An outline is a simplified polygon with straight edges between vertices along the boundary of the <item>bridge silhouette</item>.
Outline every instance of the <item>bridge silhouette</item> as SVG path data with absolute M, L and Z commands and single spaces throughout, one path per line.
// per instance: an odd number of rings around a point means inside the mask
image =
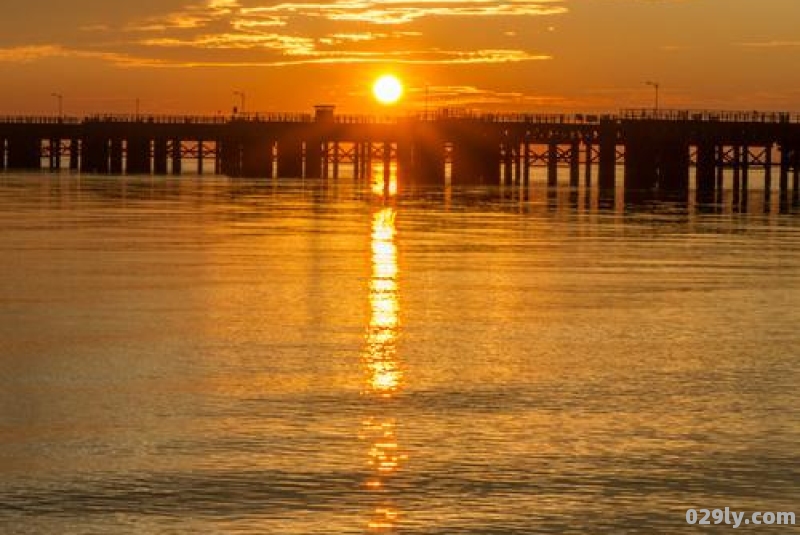
M 356 176 L 367 176 L 374 162 L 380 163 L 387 174 L 394 165 L 402 187 L 457 185 L 527 184 L 536 165 L 547 169 L 547 183 L 554 187 L 559 181 L 559 168 L 568 168 L 570 186 L 592 186 L 597 169 L 597 188 L 610 191 L 618 186 L 617 166 L 623 165 L 625 190 L 681 193 L 690 191 L 690 168 L 696 167 L 695 182 L 698 197 L 707 197 L 726 187 L 746 191 L 753 168 L 763 168 L 765 191 L 771 192 L 776 172 L 781 193 L 800 191 L 800 115 L 785 113 L 632 109 L 613 114 L 480 114 L 441 110 L 425 115 L 386 118 L 336 114 L 333 106 L 317 106 L 314 114 L 273 113 L 208 116 L 95 115 L 80 118 L 66 117 L 16 116 L 0 117 L 0 165 L 7 170 L 69 169 L 93 174 L 181 174 L 186 160 L 193 160 L 198 173 L 210 171 L 236 177 L 295 177 L 318 178 L 338 176 L 340 164 L 351 165 Z M 732 184 L 726 185 L 724 169 L 732 169 Z

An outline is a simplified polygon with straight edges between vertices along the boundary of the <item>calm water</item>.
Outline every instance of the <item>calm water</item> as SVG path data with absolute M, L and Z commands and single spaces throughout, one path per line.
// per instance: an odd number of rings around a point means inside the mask
M 704 210 L 678 205 L 652 205 L 650 211 L 600 207 L 594 198 L 534 191 L 528 200 L 507 192 L 441 192 L 387 199 L 342 180 L 337 184 L 252 182 L 217 178 L 152 179 L 1 175 L 0 197 L 0 532 L 7 534 L 251 533 L 288 535 L 387 532 L 414 534 L 628 533 L 729 532 L 731 528 L 687 528 L 685 509 L 724 507 L 752 511 L 800 511 L 800 215 L 753 202 L 749 211 L 734 211 L 730 204 Z

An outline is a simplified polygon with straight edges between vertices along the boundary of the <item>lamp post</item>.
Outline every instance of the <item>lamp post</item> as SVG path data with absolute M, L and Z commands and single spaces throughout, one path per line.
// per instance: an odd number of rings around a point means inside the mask
M 655 94 L 654 110 L 657 114 L 659 110 L 659 96 L 660 86 L 659 82 L 655 81 L 646 81 L 645 84 L 654 88 Z
M 240 106 L 239 110 L 241 114 L 245 112 L 245 101 L 246 97 L 244 92 L 242 91 L 234 91 L 234 96 L 236 96 L 240 97 Z
M 59 93 L 52 93 L 51 96 L 57 99 L 58 103 L 58 116 L 59 118 L 63 117 L 63 95 Z

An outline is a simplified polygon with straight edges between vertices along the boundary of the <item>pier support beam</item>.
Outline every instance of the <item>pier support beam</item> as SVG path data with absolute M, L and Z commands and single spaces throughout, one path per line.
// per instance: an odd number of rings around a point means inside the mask
M 765 181 L 764 188 L 766 197 L 768 198 L 771 192 L 772 188 L 772 170 L 773 164 L 772 159 L 773 145 L 770 143 L 765 149 L 765 161 L 764 165 L 765 177 Z
M 674 137 L 659 144 L 657 149 L 658 157 L 658 187 L 660 191 L 674 195 L 683 195 L 689 191 L 690 175 L 690 158 L 688 142 L 678 137 Z
M 548 145 L 547 160 L 547 183 L 549 188 L 555 188 L 558 184 L 558 143 L 552 140 Z
M 109 173 L 119 175 L 123 173 L 123 143 L 121 138 L 116 137 L 111 139 L 110 144 L 110 156 Z
M 92 173 L 105 174 L 109 172 L 109 140 L 103 136 L 90 136 L 83 139 L 81 145 L 81 171 L 87 173 Z
M 780 149 L 781 158 L 780 161 L 780 172 L 779 189 L 781 198 L 785 197 L 788 191 L 789 183 L 789 171 L 791 159 L 791 152 L 790 148 L 783 144 Z
M 514 181 L 514 149 L 513 144 L 509 139 L 505 139 L 502 145 L 502 158 L 503 174 L 502 178 L 503 182 L 506 186 L 511 186 Z
M 457 185 L 499 185 L 500 179 L 500 173 L 501 153 L 499 140 L 488 134 L 480 131 L 476 129 L 467 129 L 453 140 L 452 184 Z
M 322 169 L 323 153 L 322 142 L 318 138 L 305 141 L 304 146 L 305 157 L 304 176 L 306 178 L 320 178 Z
M 580 178 L 580 142 L 577 140 L 573 140 L 571 145 L 570 158 L 570 188 L 576 188 L 579 186 Z
M 42 143 L 39 137 L 33 136 L 13 136 L 8 138 L 8 153 L 7 160 L 9 169 L 32 170 L 41 169 L 42 147 Z
M 273 178 L 273 151 L 274 141 L 265 141 L 263 138 L 248 138 L 243 141 L 242 146 L 242 155 L 241 176 L 249 178 Z
M 749 189 L 750 153 L 750 148 L 747 144 L 742 147 L 741 164 L 742 181 L 741 188 L 742 192 L 746 194 Z
M 287 138 L 278 140 L 277 148 L 277 173 L 279 178 L 301 178 L 303 175 L 303 142 L 298 138 Z
M 155 175 L 166 175 L 168 172 L 168 141 L 164 138 L 156 138 L 154 142 L 153 155 L 153 171 Z
M 593 170 L 593 147 L 591 141 L 585 141 L 585 188 L 591 188 L 593 180 L 592 174 Z
M 127 174 L 145 174 L 149 175 L 151 172 L 151 153 L 150 140 L 144 137 L 132 137 L 127 139 L 127 156 L 126 169 Z
M 237 177 L 241 176 L 242 168 L 241 141 L 233 137 L 228 137 L 218 140 L 217 149 L 217 160 L 220 173 L 232 177 Z
M 697 182 L 696 187 L 699 202 L 712 202 L 715 190 L 716 148 L 712 141 L 703 141 L 697 147 L 697 169 L 696 178 Z
M 599 186 L 602 191 L 613 191 L 616 187 L 616 167 L 617 125 L 610 121 L 603 121 L 599 130 Z
M 741 189 L 741 147 L 737 145 L 733 147 L 733 185 L 732 187 L 736 197 L 738 195 Z
M 643 135 L 630 136 L 625 145 L 625 191 L 649 191 L 654 190 L 658 182 L 658 156 L 655 143 L 652 139 L 645 139 Z
M 72 138 L 70 141 L 69 158 L 69 169 L 72 171 L 78 171 L 80 164 L 80 157 L 81 151 L 80 144 L 80 140 L 76 138 Z
M 524 143 L 522 163 L 523 169 L 523 180 L 525 185 L 528 185 L 530 182 L 531 168 L 531 149 L 529 140 L 526 139 Z
M 412 181 L 415 185 L 424 186 L 442 187 L 445 183 L 445 147 L 443 142 L 440 141 L 436 142 L 418 142 L 413 145 L 413 176 Z
M 171 141 L 171 152 L 172 174 L 175 175 L 180 175 L 182 172 L 182 143 L 180 139 L 176 138 Z
M 49 148 L 49 169 L 52 171 L 59 170 L 61 166 L 61 138 L 51 138 L 48 140 Z
M 200 138 L 197 142 L 197 152 L 196 159 L 197 175 L 203 175 L 204 169 L 204 161 L 205 157 L 204 150 L 204 141 Z

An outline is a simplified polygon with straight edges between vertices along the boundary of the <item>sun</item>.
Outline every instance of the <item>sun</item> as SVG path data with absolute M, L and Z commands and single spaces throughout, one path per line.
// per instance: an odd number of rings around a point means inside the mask
M 379 102 L 386 105 L 390 105 L 395 103 L 402 97 L 404 89 L 402 83 L 396 76 L 389 74 L 382 76 L 376 80 L 373 86 L 373 95 Z

